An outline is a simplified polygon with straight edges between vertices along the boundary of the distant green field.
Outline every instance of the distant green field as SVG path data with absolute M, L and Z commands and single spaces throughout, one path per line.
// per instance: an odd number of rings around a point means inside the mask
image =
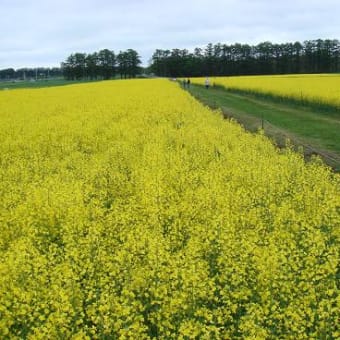
M 55 79 L 48 79 L 33 81 L 26 80 L 10 81 L 0 81 L 0 90 L 24 88 L 37 88 L 55 86 L 67 85 L 72 84 L 86 82 L 90 82 L 81 80 L 79 81 L 74 81 L 66 80 L 63 78 L 57 78 Z

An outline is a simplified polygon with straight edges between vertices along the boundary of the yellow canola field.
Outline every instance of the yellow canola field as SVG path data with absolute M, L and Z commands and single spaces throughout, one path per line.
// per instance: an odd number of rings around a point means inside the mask
M 262 135 L 246 133 L 236 122 L 224 120 L 219 112 L 204 107 L 176 84 L 163 80 L 125 80 L 30 90 L 1 91 L 0 99 L 0 339 L 324 339 L 339 338 L 339 291 L 337 286 L 340 219 L 340 179 L 317 160 L 305 165 L 302 156 L 288 149 L 280 151 Z
M 292 99 L 299 102 L 330 106 L 340 109 L 340 74 L 316 74 L 300 75 L 296 74 L 294 75 L 253 76 L 215 77 L 209 78 L 212 84 L 220 85 L 229 89 L 238 90 L 269 95 L 286 99 Z M 192 83 L 204 85 L 205 78 L 193 78 Z

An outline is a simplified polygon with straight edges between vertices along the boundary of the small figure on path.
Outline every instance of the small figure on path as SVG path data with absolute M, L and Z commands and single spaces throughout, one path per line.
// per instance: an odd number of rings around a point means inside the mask
M 190 87 L 191 82 L 189 78 L 187 80 L 187 88 L 191 88 Z
M 205 86 L 207 90 L 210 86 L 210 81 L 208 77 L 206 77 L 205 82 Z

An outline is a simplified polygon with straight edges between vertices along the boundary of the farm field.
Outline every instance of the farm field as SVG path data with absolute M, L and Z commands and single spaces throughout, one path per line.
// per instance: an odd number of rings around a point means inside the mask
M 46 78 L 48 79 L 31 80 L 27 80 L 5 81 L 0 81 L 0 91 L 3 90 L 21 89 L 30 88 L 36 88 L 53 87 L 58 86 L 69 85 L 73 83 L 90 82 L 92 81 L 87 80 L 89 81 L 82 80 L 74 81 L 66 80 L 62 78 Z
M 266 95 L 275 98 L 279 98 L 285 100 L 290 100 L 296 103 L 308 104 L 317 108 L 322 108 L 330 110 L 336 110 L 339 117 L 340 105 L 340 74 L 309 74 L 305 75 L 297 74 L 291 75 L 252 76 L 224 77 L 214 77 L 210 79 L 213 84 L 223 86 L 230 90 L 236 90 L 251 93 Z M 205 78 L 192 78 L 193 83 L 203 85 Z
M 162 79 L 120 80 L 36 89 L 0 91 L 0 338 L 5 339 L 195 339 L 339 339 L 339 286 L 340 175 L 334 173 L 317 158 L 306 164 L 302 156 L 289 148 L 279 150 L 261 133 L 249 133 L 233 120 L 225 120 L 221 112 L 204 106 L 173 82 Z

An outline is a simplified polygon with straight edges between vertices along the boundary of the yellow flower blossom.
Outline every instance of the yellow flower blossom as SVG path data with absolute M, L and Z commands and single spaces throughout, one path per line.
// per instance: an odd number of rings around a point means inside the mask
M 261 134 L 248 133 L 234 121 L 224 120 L 220 112 L 204 107 L 175 83 L 163 79 L 110 81 L 61 87 L 0 92 L 0 339 L 318 339 L 330 339 L 338 337 L 339 303 L 338 287 L 340 211 L 340 178 L 320 162 L 305 163 L 301 155 L 289 149 L 279 150 Z

